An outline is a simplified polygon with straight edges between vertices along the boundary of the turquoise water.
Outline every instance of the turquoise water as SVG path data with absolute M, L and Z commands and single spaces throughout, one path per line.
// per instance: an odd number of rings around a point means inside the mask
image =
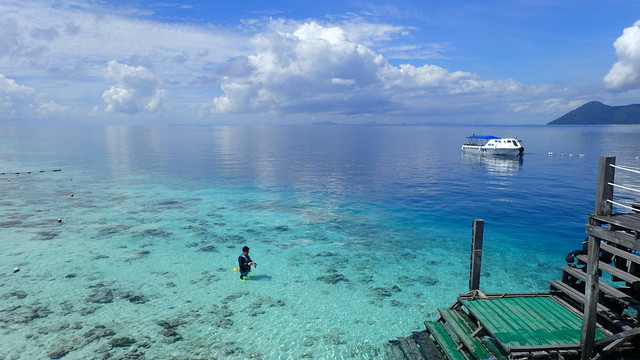
M 486 292 L 547 291 L 547 280 L 559 278 L 564 256 L 582 242 L 587 214 L 593 209 L 598 156 L 615 155 L 618 163 L 640 167 L 640 127 L 321 127 L 0 127 L 0 215 L 0 359 L 92 358 L 201 359 L 384 359 L 383 342 L 424 328 L 423 321 L 435 319 L 438 307 L 448 306 L 468 288 L 471 223 L 476 217 L 486 220 L 481 289 Z M 525 141 L 525 156 L 520 160 L 461 156 L 459 145 L 470 132 L 517 137 Z M 240 282 L 234 268 L 243 245 L 251 246 L 251 257 L 258 263 L 250 281 Z

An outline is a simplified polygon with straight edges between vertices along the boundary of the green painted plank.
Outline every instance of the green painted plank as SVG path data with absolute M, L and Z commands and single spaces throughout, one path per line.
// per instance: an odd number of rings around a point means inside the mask
M 485 336 L 479 339 L 481 340 L 484 345 L 489 351 L 489 352 L 493 355 L 499 360 L 508 360 L 508 356 L 504 351 L 499 349 L 490 339 L 489 337 Z
M 453 330 L 460 340 L 474 356 L 480 359 L 487 359 L 490 355 L 488 351 L 486 350 L 478 339 L 471 336 L 470 331 L 462 319 L 457 315 L 455 310 L 439 308 L 438 310 L 445 321 Z
M 581 333 L 582 319 L 547 296 L 525 297 L 520 297 L 466 300 L 462 300 L 463 304 L 499 342 L 507 348 L 514 347 L 552 345 L 572 347 L 579 346 Z M 603 333 L 597 331 L 596 338 L 604 337 Z
M 446 357 L 450 360 L 467 360 L 462 353 L 458 350 L 458 346 L 456 344 L 451 338 L 444 325 L 439 322 L 432 322 L 426 321 L 425 324 L 433 336 L 444 352 Z

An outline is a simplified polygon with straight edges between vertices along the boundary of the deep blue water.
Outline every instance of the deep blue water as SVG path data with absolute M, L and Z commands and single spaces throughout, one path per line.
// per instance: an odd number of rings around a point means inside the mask
M 43 328 L 66 322 L 84 324 L 85 330 L 112 317 L 108 302 L 93 313 L 71 319 L 59 297 L 69 296 L 75 310 L 91 303 L 91 290 L 104 285 L 115 293 L 139 289 L 150 301 L 132 309 L 118 334 L 140 327 L 131 337 L 157 328 L 158 317 L 182 316 L 179 310 L 197 314 L 180 342 L 168 344 L 160 335 L 146 340 L 157 345 L 145 350 L 150 359 L 168 349 L 179 355 L 242 358 L 249 352 L 229 339 L 240 338 L 254 350 L 252 357 L 261 358 L 379 358 L 383 341 L 420 329 L 423 320 L 432 320 L 437 307 L 448 306 L 467 286 L 472 220 L 485 220 L 482 288 L 485 292 L 546 291 L 548 280 L 558 278 L 565 254 L 581 245 L 588 213 L 593 210 L 599 156 L 616 155 L 618 164 L 640 167 L 640 126 L 411 127 L 355 126 L 241 126 L 209 127 L 157 127 L 0 127 L 1 197 L 0 243 L 6 268 L 0 280 L 0 329 L 17 337 L 11 354 L 37 357 L 57 346 L 70 346 L 70 355 L 104 350 L 105 339 L 73 348 L 73 335 L 32 336 Z M 247 317 L 243 311 L 215 315 L 216 331 L 203 325 L 212 304 L 223 309 L 229 296 L 249 296 L 238 290 L 232 266 L 243 243 L 252 246 L 252 255 L 261 265 L 254 289 L 260 291 L 261 301 L 272 305 Z M 521 138 L 526 150 L 521 159 L 461 155 L 460 144 L 471 133 Z M 237 325 L 262 317 L 272 318 L 270 326 L 282 330 L 277 340 L 268 326 L 245 333 Z M 20 310 L 48 303 L 49 315 L 21 322 Z M 24 269 L 16 275 L 7 275 L 15 265 Z M 193 295 L 214 287 L 213 293 Z

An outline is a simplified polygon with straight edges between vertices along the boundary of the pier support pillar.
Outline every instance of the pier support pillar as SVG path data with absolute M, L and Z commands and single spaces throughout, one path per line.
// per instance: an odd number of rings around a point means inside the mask
M 597 308 L 599 297 L 599 261 L 600 245 L 601 239 L 590 235 L 589 238 L 585 293 L 585 304 L 582 328 L 581 331 L 581 360 L 587 360 L 591 357 L 594 348 L 597 317 Z M 612 214 L 613 186 L 615 171 L 615 157 L 606 157 L 602 156 L 599 161 L 599 166 L 594 215 L 608 216 Z M 598 225 L 591 222 L 589 225 Z
M 481 263 L 482 256 L 483 236 L 484 220 L 480 219 L 475 219 L 473 223 L 472 246 L 471 253 L 470 278 L 469 285 L 469 291 L 479 290 Z
M 581 330 L 581 360 L 589 360 L 594 349 L 597 312 L 597 308 L 599 296 L 599 286 L 598 267 L 600 247 L 600 239 L 593 236 L 589 236 L 587 272 L 586 277 L 585 304 L 583 322 Z

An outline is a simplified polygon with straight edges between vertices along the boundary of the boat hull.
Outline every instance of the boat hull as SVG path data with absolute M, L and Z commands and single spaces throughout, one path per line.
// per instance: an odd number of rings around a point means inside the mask
M 524 147 L 520 146 L 513 146 L 509 143 L 505 146 L 498 145 L 493 142 L 488 143 L 490 144 L 484 145 L 472 144 L 468 144 L 462 145 L 461 150 L 465 153 L 473 153 L 482 155 L 503 156 L 508 156 L 512 157 L 517 156 L 521 156 L 524 151 Z

